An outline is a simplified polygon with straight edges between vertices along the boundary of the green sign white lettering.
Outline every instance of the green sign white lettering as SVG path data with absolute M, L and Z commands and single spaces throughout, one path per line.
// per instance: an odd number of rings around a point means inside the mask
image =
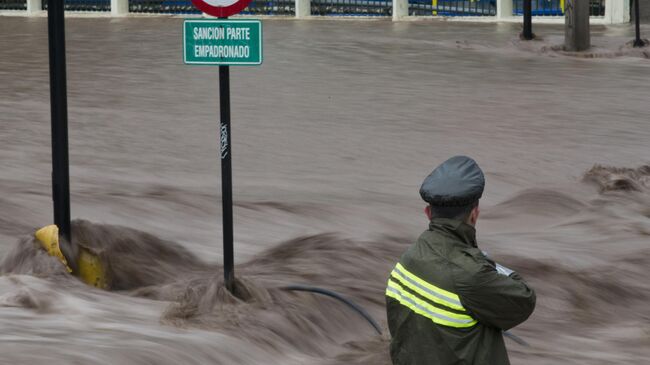
M 192 65 L 260 65 L 263 59 L 262 52 L 262 28 L 260 20 L 221 20 L 199 19 L 185 19 L 183 29 L 184 63 Z

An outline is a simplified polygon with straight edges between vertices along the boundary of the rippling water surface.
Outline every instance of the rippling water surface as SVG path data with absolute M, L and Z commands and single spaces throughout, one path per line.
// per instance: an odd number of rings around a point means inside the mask
M 91 289 L 65 274 L 57 262 L 36 248 L 29 235 L 38 227 L 51 223 L 48 60 L 45 18 L 0 18 L 0 321 L 0 364 L 100 364 L 388 364 L 388 334 L 379 335 L 352 310 L 329 298 L 282 290 L 289 284 L 313 285 L 334 290 L 366 307 L 386 331 L 383 291 L 387 275 L 400 253 L 426 228 L 418 187 L 424 177 L 440 162 L 456 153 L 473 156 L 486 171 L 487 185 L 478 227 L 479 245 L 497 260 L 521 272 L 538 291 L 538 307 L 531 319 L 513 331 L 531 344 L 528 348 L 507 340 L 513 364 L 645 364 L 650 353 L 650 285 L 645 278 L 650 262 L 650 127 L 648 120 L 649 52 L 624 46 L 632 36 L 631 27 L 593 27 L 594 51 L 581 58 L 555 50 L 562 41 L 562 27 L 535 27 L 541 40 L 525 44 L 517 40 L 518 25 L 429 22 L 264 20 L 265 61 L 261 67 L 231 69 L 236 260 L 240 299 L 227 294 L 221 282 L 221 227 L 218 124 L 218 81 L 216 68 L 182 66 L 181 18 L 67 19 L 71 181 L 74 243 L 100 251 L 116 282 L 113 292 Z

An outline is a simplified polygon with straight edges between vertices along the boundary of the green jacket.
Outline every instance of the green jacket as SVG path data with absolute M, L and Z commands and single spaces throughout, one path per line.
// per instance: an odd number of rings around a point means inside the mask
M 494 262 L 487 258 L 477 247 L 474 227 L 459 221 L 447 219 L 433 219 L 428 230 L 405 252 L 391 273 L 386 290 L 388 324 L 392 338 L 390 350 L 392 360 L 395 365 L 505 365 L 510 364 L 501 332 L 524 322 L 533 312 L 536 298 L 534 292 L 516 272 L 507 276 L 497 272 Z

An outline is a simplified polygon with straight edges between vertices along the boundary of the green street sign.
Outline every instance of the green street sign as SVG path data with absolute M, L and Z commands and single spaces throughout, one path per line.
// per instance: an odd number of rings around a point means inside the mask
M 263 59 L 262 52 L 262 28 L 260 20 L 222 20 L 200 19 L 185 19 L 183 27 L 184 63 L 192 65 L 260 65 Z

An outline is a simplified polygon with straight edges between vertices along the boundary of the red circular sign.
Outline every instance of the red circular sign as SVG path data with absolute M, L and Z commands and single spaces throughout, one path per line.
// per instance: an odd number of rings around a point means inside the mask
M 205 13 L 215 17 L 224 18 L 238 13 L 245 9 L 252 0 L 192 0 L 193 5 L 200 10 Z

